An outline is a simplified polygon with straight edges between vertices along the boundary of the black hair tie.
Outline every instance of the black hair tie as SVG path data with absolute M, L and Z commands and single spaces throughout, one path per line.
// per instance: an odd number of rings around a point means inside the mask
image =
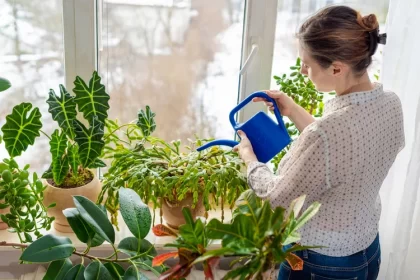
M 376 51 L 379 43 L 385 45 L 387 40 L 387 33 L 379 34 L 379 29 L 375 29 L 375 30 L 369 32 L 370 39 L 369 40 L 369 55 L 372 56 Z

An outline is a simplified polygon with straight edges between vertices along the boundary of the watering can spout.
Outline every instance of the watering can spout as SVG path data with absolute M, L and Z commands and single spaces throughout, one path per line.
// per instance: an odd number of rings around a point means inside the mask
M 213 146 L 219 146 L 219 145 L 232 147 L 232 148 L 239 144 L 238 142 L 231 140 L 215 140 L 210 142 L 209 142 L 205 144 L 204 145 L 197 148 L 197 151 L 202 151 Z

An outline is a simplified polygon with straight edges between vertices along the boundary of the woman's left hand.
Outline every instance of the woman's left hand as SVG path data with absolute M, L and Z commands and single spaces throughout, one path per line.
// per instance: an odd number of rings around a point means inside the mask
M 241 138 L 241 139 L 240 143 L 233 148 L 233 151 L 238 152 L 240 157 L 245 163 L 247 165 L 252 162 L 258 161 L 258 160 L 254 152 L 251 144 L 245 133 L 242 131 L 238 130 L 238 134 Z

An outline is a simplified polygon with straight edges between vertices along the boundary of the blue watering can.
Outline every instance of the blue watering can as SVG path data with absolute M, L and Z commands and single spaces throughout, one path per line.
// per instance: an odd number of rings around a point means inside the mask
M 290 143 L 291 139 L 284 124 L 280 111 L 275 101 L 264 92 L 255 92 L 249 96 L 235 107 L 230 113 L 229 117 L 232 125 L 235 131 L 241 130 L 246 134 L 252 145 L 255 154 L 259 162 L 266 163 L 274 157 Z M 274 121 L 265 113 L 261 111 L 259 112 L 246 122 L 240 124 L 236 123 L 235 118 L 236 113 L 256 97 L 261 97 L 273 103 L 275 115 L 278 123 Z M 230 140 L 214 140 L 198 148 L 197 151 L 201 151 L 210 147 L 217 145 L 223 145 L 225 146 L 234 147 L 240 143 Z

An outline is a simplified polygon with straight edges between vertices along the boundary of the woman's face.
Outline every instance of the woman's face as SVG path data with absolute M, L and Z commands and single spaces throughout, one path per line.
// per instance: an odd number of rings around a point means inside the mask
M 334 70 L 332 66 L 326 69 L 320 66 L 299 43 L 299 56 L 302 62 L 301 73 L 309 78 L 314 84 L 317 90 L 323 92 L 329 92 L 335 90 L 336 82 L 336 78 L 334 74 Z

